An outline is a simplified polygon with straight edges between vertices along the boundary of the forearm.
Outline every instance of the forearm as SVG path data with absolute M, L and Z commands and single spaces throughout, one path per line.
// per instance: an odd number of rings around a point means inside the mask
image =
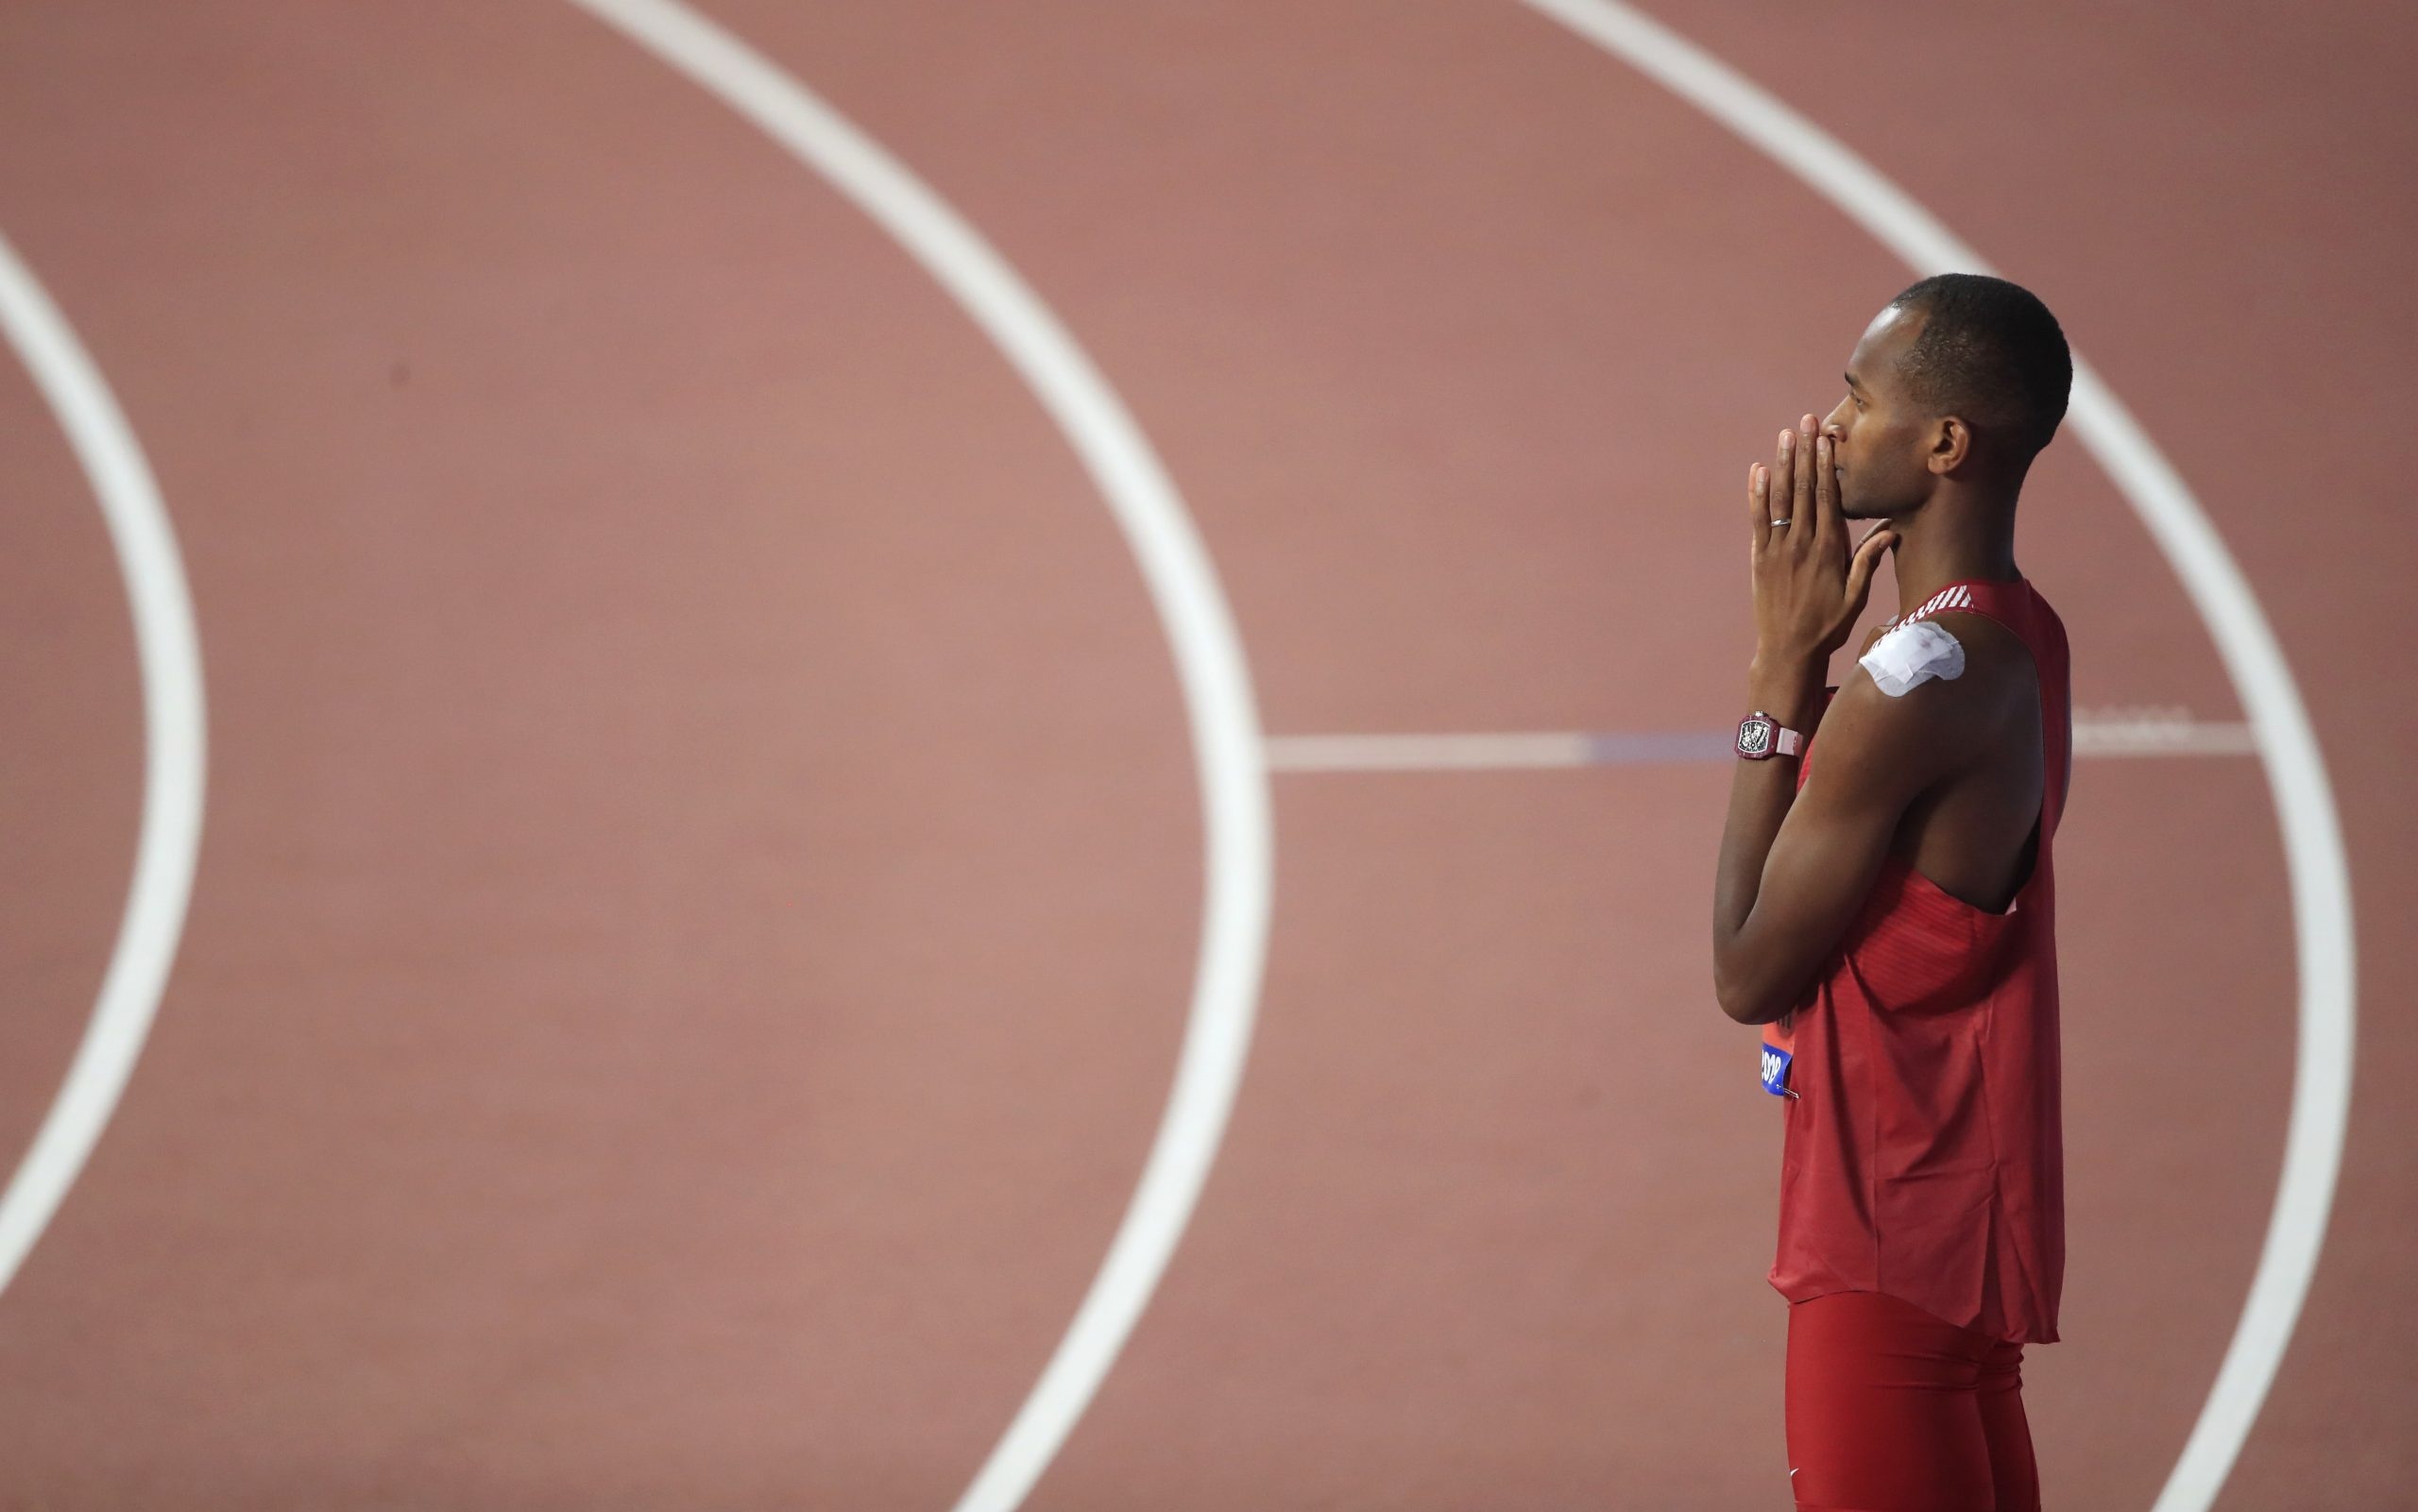
M 1716 871 L 1713 940 L 1716 992 L 1726 1011 L 1736 1017 L 1754 1010 L 1762 994 L 1754 962 L 1742 947 L 1770 850 L 1795 798 L 1800 756 L 1776 756 L 1767 760 L 1736 760 L 1729 805 Z M 1828 657 L 1804 653 L 1796 655 L 1758 655 L 1748 678 L 1748 708 L 1762 710 L 1783 726 L 1810 734 L 1820 711 Z

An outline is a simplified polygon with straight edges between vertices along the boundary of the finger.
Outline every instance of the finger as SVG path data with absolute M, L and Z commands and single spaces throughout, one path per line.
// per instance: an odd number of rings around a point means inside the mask
M 1896 540 L 1895 534 L 1883 526 L 1869 533 L 1860 544 L 1849 565 L 1847 586 L 1847 598 L 1849 605 L 1848 616 L 1850 620 L 1861 614 L 1868 599 L 1871 582 L 1880 562 Z
M 1767 543 L 1770 534 L 1768 504 L 1768 469 L 1757 463 L 1749 467 L 1748 504 L 1752 540 L 1755 548 L 1760 550 Z
M 1788 521 L 1795 464 L 1795 433 L 1793 430 L 1783 430 L 1779 434 L 1768 478 L 1768 519 Z
M 1797 462 L 1792 480 L 1791 518 L 1796 522 L 1792 526 L 1796 539 L 1802 541 L 1814 535 L 1820 526 L 1814 512 L 1814 481 L 1818 468 L 1814 445 L 1814 438 L 1809 430 L 1791 432 Z
M 1845 527 L 1842 514 L 1835 470 L 1835 444 L 1829 435 L 1821 435 L 1815 443 L 1814 503 L 1818 519 L 1817 527 L 1825 536 L 1834 537 L 1843 535 Z

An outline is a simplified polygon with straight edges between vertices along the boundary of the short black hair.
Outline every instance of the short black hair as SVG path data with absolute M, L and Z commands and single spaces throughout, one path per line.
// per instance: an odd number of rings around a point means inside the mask
M 1947 273 L 1924 279 L 1900 293 L 1890 305 L 1923 315 L 1922 331 L 1899 362 L 1899 375 L 1913 398 L 1940 414 L 1955 414 L 1979 423 L 2004 427 L 2027 460 L 2052 440 L 2068 408 L 2072 377 L 2071 355 L 2060 325 L 2039 297 L 2012 281 L 1979 274 Z

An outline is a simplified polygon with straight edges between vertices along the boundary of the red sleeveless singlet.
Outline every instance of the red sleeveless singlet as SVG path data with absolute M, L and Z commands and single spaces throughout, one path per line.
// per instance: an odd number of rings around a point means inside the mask
M 2034 870 L 2004 914 L 1988 913 L 1949 894 L 1893 855 L 1814 986 L 1781 1025 L 1765 1026 L 1765 1087 L 1787 1094 L 1778 1254 L 1767 1279 L 1791 1302 L 1843 1291 L 1884 1292 L 1955 1324 L 2012 1342 L 2053 1343 L 2065 1260 L 2052 841 L 2068 787 L 2070 753 L 2068 646 L 2062 623 L 2027 581 L 1953 583 L 1905 618 L 1906 623 L 1947 612 L 1976 612 L 2003 625 L 2026 643 L 2036 669 L 2045 741 L 2044 791 Z M 1801 790 L 1814 759 L 1810 743 L 1797 774 Z

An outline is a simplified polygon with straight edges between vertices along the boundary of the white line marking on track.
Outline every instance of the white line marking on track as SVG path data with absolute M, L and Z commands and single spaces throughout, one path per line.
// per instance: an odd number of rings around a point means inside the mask
M 2076 756 L 2239 756 L 2258 755 L 2256 730 L 2249 723 L 2238 722 L 2198 722 L 2177 711 L 2146 710 L 2130 713 L 2074 720 L 2073 750 Z
M 178 950 L 197 858 L 205 789 L 204 696 L 198 638 L 176 538 L 155 480 L 128 421 L 95 364 L 14 247 L 0 237 L 0 325 L 65 433 L 103 513 L 129 600 L 141 671 L 145 733 L 145 794 L 129 892 L 111 957 L 83 1037 L 45 1118 L 0 1199 L 0 1290 L 8 1287 L 73 1185 L 117 1106 L 149 1032 Z
M 1593 764 L 1590 736 L 1582 732 L 1525 732 L 1522 733 L 1375 734 L 1319 734 L 1269 737 L 1264 743 L 1264 760 L 1270 771 L 1302 772 L 1471 771 L 1572 768 Z
M 1722 762 L 1734 756 L 1733 737 L 1721 731 L 1696 732 L 1539 732 L 1309 734 L 1267 737 L 1262 750 L 1270 772 L 1326 773 L 1495 771 Z M 2091 757 L 2221 756 L 2255 755 L 2256 748 L 2251 725 L 2239 722 L 2196 722 L 2179 710 L 2150 709 L 2098 716 L 2077 715 L 2073 728 L 2074 754 Z
M 1189 717 L 1207 839 L 1203 926 L 1190 1015 L 1173 1089 L 1141 1179 L 1099 1271 L 1037 1385 L 959 1503 L 957 1512 L 1011 1512 L 1030 1491 L 1086 1408 L 1144 1309 L 1183 1232 L 1221 1141 L 1246 1062 L 1261 978 L 1272 893 L 1273 835 L 1257 713 L 1239 637 L 1210 560 L 1179 494 L 1123 402 L 1043 301 L 973 227 L 900 162 L 793 78 L 731 34 L 674 0 L 573 0 L 736 110 L 846 196 L 920 263 L 999 348 L 1061 428 L 1109 504 L 1140 567 L 1171 647 Z
M 2268 773 L 2285 845 L 2292 899 L 2300 991 L 2294 1088 L 2279 1188 L 2246 1304 L 2209 1397 L 2152 1512 L 2206 1512 L 2222 1487 L 2261 1408 L 2307 1298 L 2330 1214 L 2346 1135 L 2356 1042 L 2355 934 L 2348 868 L 2328 774 L 2297 685 L 2254 592 L 2189 488 L 2109 388 L 2077 354 L 2069 417 L 2081 439 L 2140 517 L 2195 603 L 2235 686 Z M 1821 127 L 1704 50 L 1620 0 L 1522 0 L 1685 98 L 1799 178 L 1923 276 L 1943 270 L 1989 271 L 1985 262 L 1914 199 Z

